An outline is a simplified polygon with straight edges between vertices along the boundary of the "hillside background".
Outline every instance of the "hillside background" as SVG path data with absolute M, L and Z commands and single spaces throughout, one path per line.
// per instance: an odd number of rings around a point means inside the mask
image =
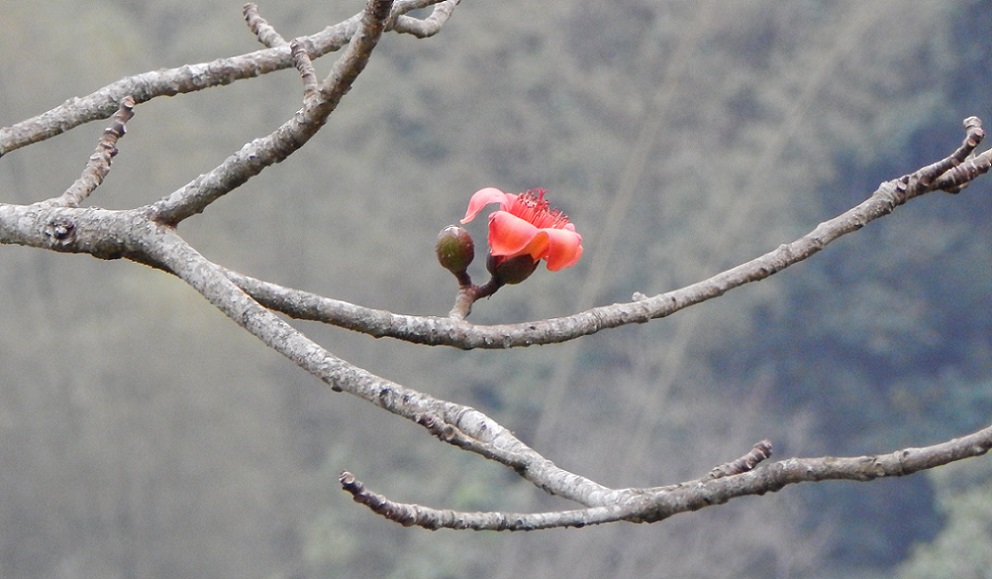
M 575 268 L 552 274 L 545 270 L 475 306 L 473 322 L 502 323 L 554 316 L 681 287 L 779 246 L 865 198 L 880 183 L 945 156 L 961 142 L 961 119 L 976 114 L 992 125 L 992 12 L 983 0 L 704 1 L 619 0 L 609 3 L 465 0 L 439 36 L 425 41 L 390 33 L 325 129 L 301 151 L 182 225 L 181 231 L 209 259 L 254 276 L 377 308 L 444 316 L 454 297 L 454 281 L 433 259 L 436 232 L 463 216 L 470 193 L 489 184 L 512 192 L 542 186 L 582 232 L 586 254 Z M 467 510 L 539 510 L 563 507 L 502 468 L 433 441 L 422 429 L 327 388 L 257 342 L 177 280 L 138 265 L 2 245 L 0 256 L 0 577 L 410 577 L 885 577 L 986 576 L 992 563 L 992 462 L 987 457 L 903 480 L 807 485 L 646 526 L 629 525 L 524 534 L 430 532 L 399 527 L 352 503 L 335 481 L 344 468 L 393 499 Z M 612 486 L 661 485 L 699 476 L 769 436 L 778 456 L 855 455 L 929 444 L 988 425 L 992 411 L 992 185 L 985 178 L 956 197 L 934 193 L 840 241 L 804 264 L 663 321 L 601 333 L 570 344 L 506 351 L 458 351 L 379 340 L 309 323 L 301 327 L 334 353 L 383 377 L 483 410 L 562 467 Z M 237 1 L 77 2 L 0 2 L 0 124 L 7 126 L 128 75 L 256 50 Z M 248 140 L 271 131 L 300 107 L 300 83 L 294 70 L 197 94 L 158 99 L 137 108 L 109 178 L 91 199 L 94 205 L 121 209 L 154 201 L 211 168 Z M 76 178 L 105 124 L 101 121 L 0 158 L 0 202 L 27 203 L 58 195 Z M 286 37 L 311 33 L 361 10 L 361 1 L 260 3 L 261 12 Z M 485 222 L 471 228 L 481 247 Z

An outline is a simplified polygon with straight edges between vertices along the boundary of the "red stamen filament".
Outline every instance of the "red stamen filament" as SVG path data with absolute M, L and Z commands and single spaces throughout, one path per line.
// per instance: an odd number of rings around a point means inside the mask
M 527 221 L 539 228 L 554 228 L 563 229 L 569 222 L 568 216 L 555 208 L 551 208 L 549 202 L 544 199 L 545 190 L 541 189 L 533 189 L 517 196 L 516 200 L 509 209 L 510 213 Z

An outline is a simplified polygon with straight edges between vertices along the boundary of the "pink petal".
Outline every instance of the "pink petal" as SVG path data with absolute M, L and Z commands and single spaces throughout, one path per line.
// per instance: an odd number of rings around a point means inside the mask
M 555 271 L 570 267 L 576 263 L 583 253 L 582 237 L 571 228 L 566 227 L 565 229 L 546 229 L 540 230 L 547 235 L 549 240 L 546 256 L 548 270 Z
M 505 211 L 496 211 L 490 215 L 489 228 L 489 243 L 492 255 L 499 256 L 513 256 L 525 254 L 534 255 L 528 246 L 534 241 L 540 230 L 530 223 Z M 539 259 L 541 255 L 536 255 L 534 259 Z M 543 239 L 538 242 L 546 244 Z
M 480 190 L 473 194 L 470 200 L 465 217 L 461 221 L 462 224 L 472 221 L 485 206 L 492 203 L 500 203 L 500 208 L 504 209 L 510 205 L 516 199 L 516 195 L 512 194 L 508 194 L 498 189 L 491 187 L 480 189 Z

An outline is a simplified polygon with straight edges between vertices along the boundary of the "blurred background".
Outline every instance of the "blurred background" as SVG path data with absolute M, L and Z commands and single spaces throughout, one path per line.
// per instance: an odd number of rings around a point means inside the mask
M 466 2 L 438 36 L 424 41 L 389 33 L 327 127 L 301 151 L 181 225 L 181 231 L 208 259 L 262 279 L 400 313 L 446 315 L 456 286 L 432 255 L 436 232 L 463 216 L 470 193 L 490 184 L 511 192 L 541 186 L 582 232 L 586 254 L 575 268 L 535 276 L 475 305 L 476 323 L 506 323 L 549 317 L 682 287 L 779 246 L 867 197 L 879 184 L 948 155 L 962 139 L 961 119 L 975 114 L 992 123 L 992 13 L 984 0 L 773 1 Z M 344 468 L 395 500 L 466 510 L 536 511 L 572 506 L 543 494 L 505 469 L 439 443 L 420 428 L 326 387 L 259 343 L 176 279 L 139 265 L 2 245 L 0 256 L 0 576 L 7 577 L 750 577 L 989 577 L 992 562 L 992 461 L 985 457 L 900 480 L 798 486 L 655 524 L 509 534 L 404 529 L 353 503 L 335 480 Z M 330 351 L 383 377 L 484 411 L 559 465 L 611 486 L 661 485 L 697 477 L 770 437 L 778 457 L 867 454 L 930 444 L 989 425 L 992 414 L 992 182 L 984 178 L 957 196 L 932 193 L 834 244 L 804 264 L 662 321 L 604 332 L 569 344 L 504 351 L 461 351 L 380 340 L 316 324 L 296 324 Z M 241 1 L 78 2 L 0 2 L 0 124 L 8 126 L 132 74 L 249 52 L 259 47 L 241 19 Z M 157 201 L 290 117 L 300 106 L 300 81 L 292 70 L 195 94 L 160 99 L 138 106 L 109 177 L 88 203 L 112 209 Z M 106 123 L 100 120 L 0 159 L 0 202 L 28 203 L 59 195 L 78 175 Z M 313 33 L 362 9 L 360 0 L 260 3 L 261 12 L 286 38 Z M 470 229 L 484 248 L 485 222 Z M 326 75 L 332 57 L 316 62 Z

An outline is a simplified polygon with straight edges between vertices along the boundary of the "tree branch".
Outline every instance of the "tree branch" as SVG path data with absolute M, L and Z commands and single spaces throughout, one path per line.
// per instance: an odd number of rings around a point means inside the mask
M 569 316 L 512 324 L 485 326 L 444 317 L 406 315 L 368 308 L 255 279 L 226 269 L 229 278 L 267 307 L 298 319 L 323 322 L 376 337 L 389 337 L 418 344 L 451 346 L 466 349 L 500 349 L 565 342 L 603 330 L 667 317 L 683 309 L 719 296 L 733 289 L 765 279 L 819 252 L 834 240 L 860 229 L 912 199 L 933 191 L 955 188 L 959 190 L 972 180 L 989 171 L 992 150 L 968 159 L 984 136 L 978 118 L 965 119 L 967 132 L 962 146 L 943 160 L 883 184 L 864 202 L 821 224 L 803 236 L 748 262 L 688 286 L 651 297 L 638 294 L 633 301 L 596 307 Z
M 741 473 L 715 477 L 710 476 L 671 486 L 646 489 L 630 489 L 618 494 L 617 503 L 581 509 L 534 513 L 466 512 L 434 509 L 415 504 L 396 502 L 369 490 L 349 472 L 343 472 L 339 480 L 343 489 L 352 495 L 354 500 L 386 518 L 407 526 L 419 526 L 433 530 L 442 528 L 499 531 L 521 531 L 568 527 L 579 527 L 622 521 L 642 523 L 656 523 L 675 515 L 725 503 L 732 499 L 744 496 L 763 495 L 798 483 L 831 480 L 869 481 L 881 478 L 903 476 L 968 458 L 985 455 L 992 447 L 992 426 L 969 435 L 923 448 L 908 448 L 883 455 L 840 458 L 832 457 L 788 459 Z

